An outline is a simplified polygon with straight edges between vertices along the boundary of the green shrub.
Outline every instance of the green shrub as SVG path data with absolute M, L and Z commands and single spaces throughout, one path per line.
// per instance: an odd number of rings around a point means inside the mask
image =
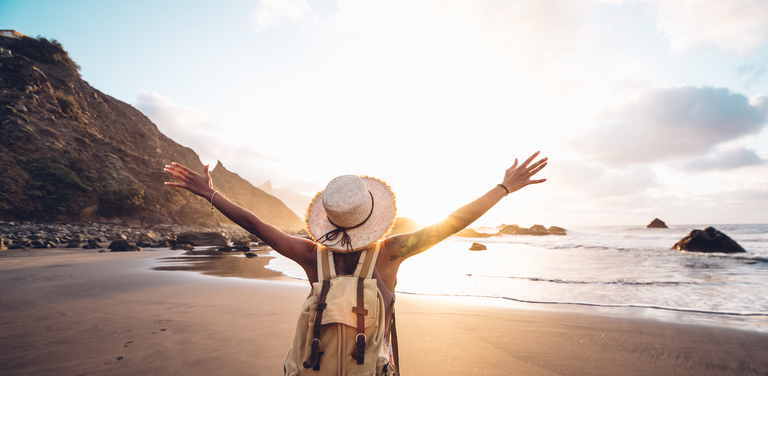
M 127 215 L 144 205 L 143 199 L 144 191 L 137 185 L 126 186 L 108 189 L 101 192 L 98 198 L 98 212 L 104 216 L 109 217 Z
M 63 113 L 75 120 L 79 123 L 84 124 L 85 118 L 82 113 L 76 101 L 71 97 L 67 95 L 60 91 L 56 91 L 55 96 L 58 103 Z
M 26 170 L 32 179 L 32 187 L 28 195 L 39 204 L 45 212 L 54 215 L 77 211 L 82 203 L 82 199 L 72 193 L 91 190 L 81 180 L 78 176 L 68 165 L 71 161 L 68 157 L 63 161 L 52 156 L 43 156 L 24 166 Z
M 10 39 L 10 48 L 14 54 L 19 54 L 36 61 L 47 64 L 61 64 L 68 67 L 79 75 L 80 67 L 72 60 L 59 42 L 55 39 L 49 40 L 41 36 L 34 38 L 24 36 L 17 39 Z

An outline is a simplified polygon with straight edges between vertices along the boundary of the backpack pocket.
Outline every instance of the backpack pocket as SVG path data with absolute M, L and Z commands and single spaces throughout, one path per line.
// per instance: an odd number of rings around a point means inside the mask
M 321 324 L 339 323 L 352 327 L 357 327 L 357 314 L 354 310 L 357 306 L 358 277 L 343 276 L 330 280 L 330 288 L 326 298 L 326 307 L 323 312 Z M 364 307 L 367 311 L 364 322 L 365 329 L 373 326 L 377 321 L 379 313 L 379 302 L 377 301 L 378 287 L 375 279 L 365 279 L 364 283 Z M 308 315 L 309 323 L 314 323 L 316 310 L 312 310 Z M 317 283 L 314 288 L 317 292 L 318 297 L 322 284 Z

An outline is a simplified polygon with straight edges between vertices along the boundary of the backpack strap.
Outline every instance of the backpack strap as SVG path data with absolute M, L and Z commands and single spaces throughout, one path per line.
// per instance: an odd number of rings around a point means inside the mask
M 324 353 L 319 351 L 320 345 L 320 333 L 323 311 L 327 307 L 326 298 L 329 291 L 331 271 L 330 264 L 330 258 L 331 254 L 319 248 L 318 251 L 318 278 L 323 283 L 316 310 L 315 323 L 313 330 L 313 339 L 311 343 L 311 352 L 309 360 L 304 362 L 303 365 L 306 369 L 312 368 L 318 372 L 320 367 L 319 361 L 320 357 Z
M 364 308 L 364 281 L 371 278 L 375 267 L 375 259 L 377 258 L 379 250 L 379 243 L 374 248 L 368 249 L 362 253 L 361 258 L 362 265 L 359 269 L 357 291 L 357 306 L 351 310 L 357 314 L 357 329 L 358 333 L 355 338 L 357 350 L 352 352 L 352 357 L 357 360 L 357 364 L 364 364 L 364 358 L 367 339 L 365 332 L 365 327 L 364 323 L 365 317 L 368 313 L 368 310 Z
M 393 292 L 390 331 L 390 342 L 391 342 L 394 361 L 395 372 L 397 376 L 403 376 L 399 367 L 399 357 L 397 335 L 396 331 L 395 308 L 395 296 Z

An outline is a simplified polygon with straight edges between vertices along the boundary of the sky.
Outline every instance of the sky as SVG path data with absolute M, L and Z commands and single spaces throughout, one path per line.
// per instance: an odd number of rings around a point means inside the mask
M 385 179 L 397 196 L 398 215 L 434 223 L 493 188 L 517 157 L 522 161 L 538 149 L 550 162 L 538 176 L 548 181 L 511 194 L 473 225 L 494 227 L 500 223 L 544 226 L 645 225 L 657 217 L 674 226 L 768 222 L 768 1 L 744 0 L 498 0 L 476 1 L 448 0 L 278 0 L 129 2 L 0 0 L 0 28 L 58 40 L 82 68 L 81 76 L 94 87 L 139 109 L 173 140 L 196 151 L 204 163 L 221 163 L 257 186 L 269 179 L 274 188 L 291 188 L 311 197 L 339 174 L 362 174 Z

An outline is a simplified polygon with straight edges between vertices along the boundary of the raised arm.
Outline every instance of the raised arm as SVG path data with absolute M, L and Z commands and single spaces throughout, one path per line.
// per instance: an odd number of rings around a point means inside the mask
M 244 229 L 256 235 L 280 254 L 295 261 L 304 268 L 314 271 L 316 259 L 314 243 L 308 240 L 291 236 L 283 232 L 279 229 L 259 219 L 255 214 L 240 206 L 233 203 L 214 189 L 208 165 L 204 168 L 203 176 L 180 164 L 173 162 L 171 166 L 167 164 L 164 171 L 181 182 L 165 182 L 167 186 L 184 188 L 197 195 L 205 198 L 224 215 Z
M 452 213 L 444 220 L 414 232 L 395 235 L 385 240 L 382 245 L 382 250 L 389 258 L 390 262 L 401 261 L 428 249 L 468 226 L 479 218 L 509 193 L 512 193 L 528 185 L 542 183 L 547 179 L 532 180 L 531 178 L 547 165 L 547 158 L 543 158 L 531 164 L 532 160 L 541 152 L 537 151 L 519 166 L 516 158 L 513 166 L 506 170 L 501 186 L 497 185 L 477 200 L 460 208 Z

